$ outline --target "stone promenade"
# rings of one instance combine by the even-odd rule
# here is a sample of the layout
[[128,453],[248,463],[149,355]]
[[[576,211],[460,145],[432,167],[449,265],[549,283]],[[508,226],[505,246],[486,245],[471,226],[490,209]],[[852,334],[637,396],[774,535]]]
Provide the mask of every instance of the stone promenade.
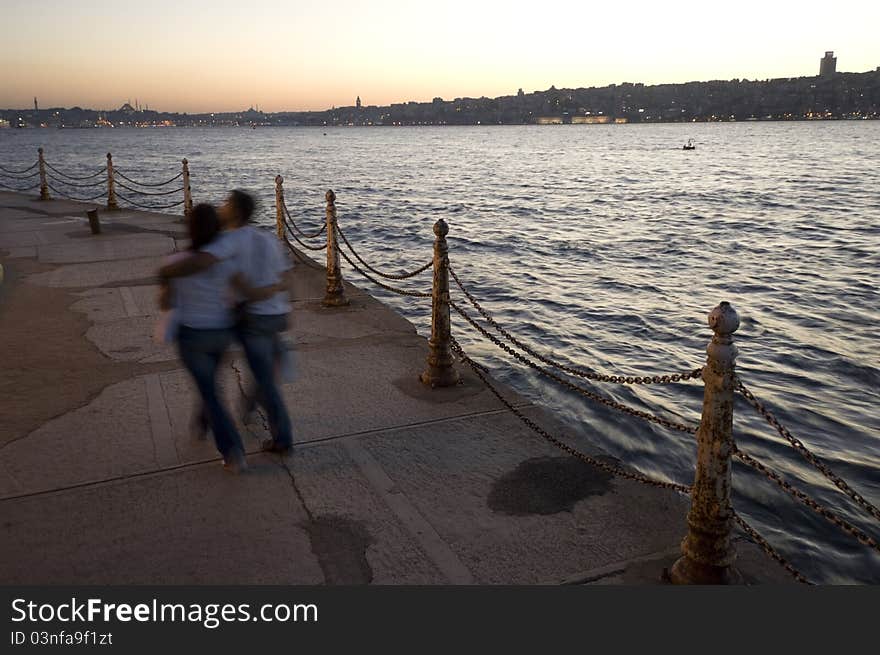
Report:
[[[358,288],[349,285],[350,308],[323,309],[323,271],[296,262],[290,292],[294,307],[290,337],[296,345],[298,378],[283,389],[293,418],[297,451],[288,460],[257,452],[265,431],[260,419],[242,429],[252,469],[240,477],[224,473],[211,441],[199,441],[187,430],[195,394],[173,348],[153,343],[152,333],[157,314],[155,272],[164,256],[186,246],[180,217],[131,211],[101,212],[104,233],[91,236],[83,205],[0,193],[0,254],[4,275],[0,290],[0,584],[418,584],[655,583],[678,551],[688,502],[682,495],[611,477],[548,446],[507,411],[470,375],[458,388],[430,391],[417,382],[428,348],[409,322]],[[740,539],[740,568],[751,581],[787,581],[786,575],[756,549]],[[222,384],[233,408],[240,371],[247,371],[240,352],[232,352],[223,368]],[[506,391],[530,416],[563,436],[567,431],[547,413]],[[584,438],[575,445],[597,456]]]

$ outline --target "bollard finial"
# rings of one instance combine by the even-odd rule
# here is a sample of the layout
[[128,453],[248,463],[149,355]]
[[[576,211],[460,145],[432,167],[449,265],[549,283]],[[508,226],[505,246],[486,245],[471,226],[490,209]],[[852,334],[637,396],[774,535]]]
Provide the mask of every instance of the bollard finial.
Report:
[[334,203],[335,205],[336,197],[336,196],[333,190],[327,190],[326,195],[325,193],[325,198],[328,203]]
[[112,155],[109,151],[106,156],[108,160],[110,160],[112,159]]
[[444,237],[448,234],[449,230],[448,225],[445,220],[441,218],[435,222],[433,228],[434,234],[438,237]]
[[718,337],[727,337],[735,332],[740,325],[739,315],[730,303],[724,300],[708,314],[708,324]]
[[44,151],[43,147],[38,147],[38,152],[41,156],[44,152]]
[[188,160],[187,158],[183,158],[182,160],[182,164],[185,166],[188,165]]
[[276,186],[283,184],[283,178],[280,174],[275,176],[275,182]]

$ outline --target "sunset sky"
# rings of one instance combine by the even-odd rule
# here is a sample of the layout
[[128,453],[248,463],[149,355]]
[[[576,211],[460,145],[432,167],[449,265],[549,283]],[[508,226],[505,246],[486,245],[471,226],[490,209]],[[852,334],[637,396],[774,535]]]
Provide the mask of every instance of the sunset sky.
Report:
[[256,104],[266,111],[317,109],[353,104],[357,94],[368,104],[467,96],[492,96],[557,87],[595,86],[627,81],[651,83],[740,78],[758,79],[816,74],[824,50],[836,50],[839,70],[860,72],[880,67],[880,1],[856,0],[840,6],[746,0],[733,3],[685,1],[652,4],[572,1],[538,2],[455,0],[424,2],[336,0],[323,2],[162,0],[131,2],[124,0],[3,0],[0,10],[0,107],[29,107],[37,95],[41,106],[76,106],[113,109],[129,99],[162,111],[240,110]]

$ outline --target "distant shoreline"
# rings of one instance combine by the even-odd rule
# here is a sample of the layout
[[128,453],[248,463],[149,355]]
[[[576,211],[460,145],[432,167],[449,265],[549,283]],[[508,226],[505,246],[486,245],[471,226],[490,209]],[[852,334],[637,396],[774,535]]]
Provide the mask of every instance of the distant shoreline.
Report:
[[544,123],[488,123],[466,124],[427,124],[421,123],[385,125],[306,125],[272,124],[252,126],[219,124],[215,125],[158,125],[98,127],[65,126],[61,127],[0,127],[0,133],[9,132],[48,130],[75,131],[101,130],[120,131],[171,129],[211,129],[224,130],[303,129],[311,130],[334,129],[380,129],[429,127],[440,128],[488,128],[523,127],[545,128],[562,127],[595,128],[600,127],[617,128],[629,126],[680,125],[768,123],[843,123],[874,122],[880,120],[880,116],[854,118],[833,118],[749,119],[674,121],[660,121],[621,123],[574,123],[566,122]]

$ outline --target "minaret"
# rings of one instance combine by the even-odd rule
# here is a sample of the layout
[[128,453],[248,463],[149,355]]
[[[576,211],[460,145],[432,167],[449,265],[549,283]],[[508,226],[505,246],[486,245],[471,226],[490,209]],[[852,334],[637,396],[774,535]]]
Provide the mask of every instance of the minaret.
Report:
[[37,98],[35,96],[34,98],[34,111],[37,112],[39,111]]
[[359,109],[362,107],[362,103],[360,97],[361,96],[357,96],[356,103],[356,108]]

